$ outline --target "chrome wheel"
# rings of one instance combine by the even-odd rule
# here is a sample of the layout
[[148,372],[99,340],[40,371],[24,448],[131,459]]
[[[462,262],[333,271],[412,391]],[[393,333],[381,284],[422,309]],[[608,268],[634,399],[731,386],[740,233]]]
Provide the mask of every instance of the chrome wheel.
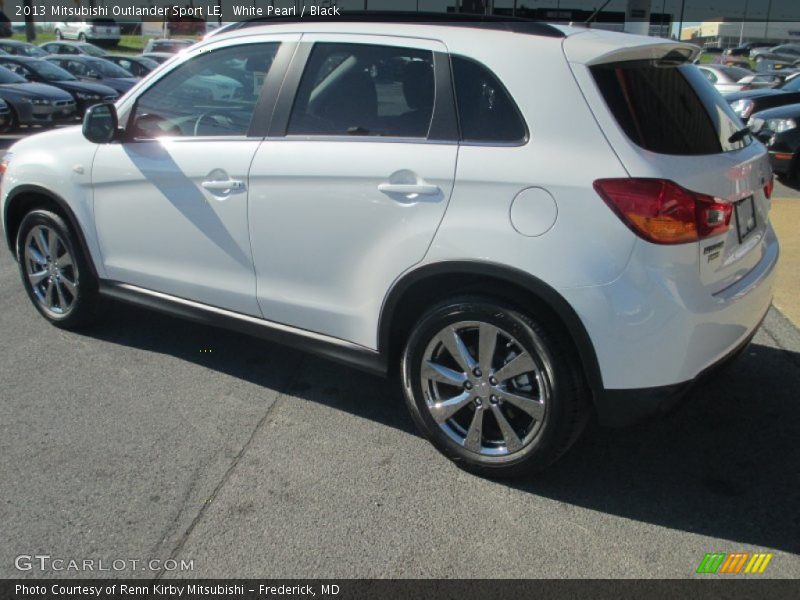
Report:
[[68,315],[72,309],[78,296],[78,272],[67,246],[55,229],[45,225],[36,225],[28,233],[25,239],[23,256],[25,273],[31,286],[33,294],[41,308],[49,315],[56,318],[62,318]]
[[508,332],[489,323],[478,321],[463,321],[449,325],[437,333],[427,345],[421,364],[421,383],[429,413],[446,435],[469,451],[488,457],[502,457],[518,452],[532,443],[541,430],[548,406],[549,390],[542,372],[541,361]]

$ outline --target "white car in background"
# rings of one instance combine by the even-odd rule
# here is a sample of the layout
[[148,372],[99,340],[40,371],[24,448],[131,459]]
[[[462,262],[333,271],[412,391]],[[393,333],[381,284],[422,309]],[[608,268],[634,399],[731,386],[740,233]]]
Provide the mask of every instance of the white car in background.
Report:
[[[458,465],[485,476],[511,476],[544,469],[570,448],[593,410],[604,424],[622,424],[669,409],[698,381],[745,349],[770,307],[779,247],[769,219],[772,175],[766,151],[691,63],[697,47],[661,39],[527,22],[454,22],[439,24],[311,22],[257,25],[212,36],[176,57],[117,102],[91,107],[82,126],[27,137],[13,145],[4,160],[0,204],[6,238],[20,265],[22,283],[35,309],[52,324],[69,330],[92,320],[98,300],[111,297],[301,347],[378,374],[397,373],[412,417],[428,440]],[[220,96],[217,76],[242,84]]]
[[707,80],[722,94],[737,92],[747,88],[755,73],[745,68],[733,66],[713,65],[707,64],[705,65],[698,65],[698,67]]
[[113,19],[107,18],[81,19],[75,18],[56,23],[54,27],[54,33],[57,39],[62,40],[74,40],[91,42],[100,45],[115,45],[119,43],[121,36],[119,25]]

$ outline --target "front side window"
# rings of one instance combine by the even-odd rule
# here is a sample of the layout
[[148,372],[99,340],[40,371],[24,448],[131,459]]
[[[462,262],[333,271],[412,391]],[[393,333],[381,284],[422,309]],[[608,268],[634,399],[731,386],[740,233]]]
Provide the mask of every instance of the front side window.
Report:
[[494,74],[483,65],[473,60],[458,56],[452,56],[452,65],[462,141],[477,143],[522,143],[527,136],[525,124],[516,105],[505,88]]
[[313,48],[300,83],[288,127],[288,133],[298,135],[379,136],[422,138],[427,137],[432,118],[435,93],[432,51],[389,46],[329,43],[317,43]]
[[163,136],[241,136],[247,133],[263,83],[278,50],[278,42],[234,46],[196,56],[171,71],[139,96],[129,122],[133,137],[148,138]]

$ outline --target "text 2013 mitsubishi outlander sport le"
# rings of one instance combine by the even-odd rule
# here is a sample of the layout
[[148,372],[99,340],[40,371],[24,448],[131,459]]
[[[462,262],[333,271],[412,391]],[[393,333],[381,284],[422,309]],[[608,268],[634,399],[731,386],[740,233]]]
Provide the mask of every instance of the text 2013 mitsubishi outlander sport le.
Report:
[[751,138],[735,114],[692,64],[697,47],[660,39],[534,23],[377,24],[337,21],[331,24],[303,22],[251,26],[207,39],[142,81],[114,105],[92,107],[82,126],[33,136],[14,145],[3,164],[2,212],[8,243],[18,259],[25,288],[36,310],[55,325],[72,329],[92,318],[97,300],[109,296],[290,343],[377,373],[399,372],[411,415],[436,448],[465,468],[492,477],[543,469],[570,448],[593,409],[604,423],[624,423],[668,407],[698,376],[731,357],[751,339],[770,305],[779,246],[768,218],[772,176],[765,147]]

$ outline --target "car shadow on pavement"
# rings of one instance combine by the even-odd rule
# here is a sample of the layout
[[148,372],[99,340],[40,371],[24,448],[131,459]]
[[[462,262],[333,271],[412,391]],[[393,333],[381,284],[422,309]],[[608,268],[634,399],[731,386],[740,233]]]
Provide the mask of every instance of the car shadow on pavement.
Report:
[[[735,542],[800,554],[800,354],[753,344],[735,363],[689,394],[684,405],[670,415],[623,429],[604,429],[591,422],[585,435],[562,460],[541,475],[520,480],[495,482],[520,491],[617,516]],[[302,366],[283,391],[417,436],[396,385],[316,357],[250,337],[176,319],[129,306],[118,308],[124,318],[113,317],[84,334],[113,343],[170,355],[266,387],[274,386],[275,378],[269,371],[269,356],[277,351],[295,354]],[[347,369],[348,377],[325,380],[324,373],[335,374],[337,369]],[[212,345],[214,353],[200,353],[197,348]]]

